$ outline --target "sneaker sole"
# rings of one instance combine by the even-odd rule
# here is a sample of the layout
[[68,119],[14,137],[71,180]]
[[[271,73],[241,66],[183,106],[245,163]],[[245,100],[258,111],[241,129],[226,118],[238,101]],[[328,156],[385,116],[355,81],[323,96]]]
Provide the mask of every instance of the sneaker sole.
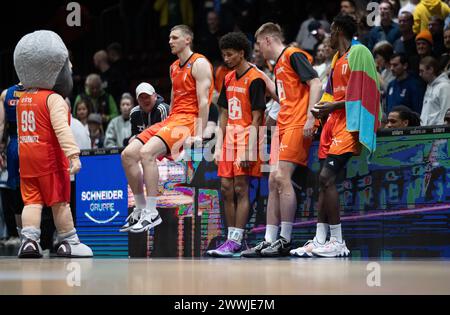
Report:
[[130,227],[118,229],[120,230],[118,231],[123,233],[124,232],[129,232],[131,230],[132,226],[128,226]]
[[18,255],[18,258],[23,259],[39,259],[43,257],[43,255],[42,254],[30,253],[24,253],[26,254],[22,254]]
[[324,254],[320,254],[314,253],[312,254],[316,257],[325,258],[342,258],[349,257],[350,253],[351,252],[347,249],[348,250],[340,251],[342,252],[336,255]]
[[300,255],[296,253],[290,253],[291,256],[301,258],[310,258],[314,256],[312,253],[305,252],[304,254]]
[[248,254],[242,254],[241,252],[241,257],[248,258],[260,258],[262,257],[260,253]]
[[159,218],[159,219],[155,221],[151,224],[150,224],[143,228],[139,229],[134,229],[132,227],[129,231],[132,233],[139,233],[147,231],[150,229],[155,227],[162,223],[162,218]]
[[62,254],[58,254],[54,257],[61,258],[75,258],[79,259],[88,258],[93,258],[93,256],[80,256],[74,255]]

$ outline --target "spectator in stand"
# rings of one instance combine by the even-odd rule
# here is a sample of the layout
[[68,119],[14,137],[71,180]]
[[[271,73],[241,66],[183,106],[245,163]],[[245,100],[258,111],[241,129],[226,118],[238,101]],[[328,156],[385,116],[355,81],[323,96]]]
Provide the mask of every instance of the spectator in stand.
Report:
[[444,41],[445,51],[442,55],[440,60],[441,68],[444,69],[445,72],[449,72],[450,68],[450,28],[447,28],[444,32]]
[[394,54],[390,60],[390,69],[395,78],[388,86],[386,101],[386,112],[389,113],[395,106],[403,105],[409,108],[413,111],[418,113],[422,112],[422,108],[425,91],[425,87],[424,82],[412,74],[408,72],[408,61],[406,55],[402,54]]
[[218,14],[214,11],[209,11],[207,14],[207,27],[200,33],[198,37],[197,46],[199,49],[208,59],[213,65],[217,65],[222,62],[222,57],[221,52],[219,46],[219,41],[223,34],[220,28],[220,20]]
[[91,141],[91,149],[98,149],[103,148],[104,140],[104,134],[102,124],[102,118],[100,114],[92,113],[91,113],[88,118],[88,123],[89,133]]
[[392,46],[401,35],[399,25],[393,21],[393,10],[392,5],[386,0],[381,2],[379,8],[381,20],[380,22],[381,24],[380,26],[376,26],[370,31],[369,42],[369,49],[373,49],[378,42],[384,41],[388,41]]
[[77,105],[80,98],[89,99],[92,104],[93,108],[93,113],[97,113],[101,115],[103,123],[106,126],[109,121],[113,118],[118,116],[118,109],[115,101],[113,97],[102,88],[102,81],[99,75],[95,74],[91,74],[86,78],[85,85],[85,92],[77,96],[74,107],[73,112],[76,116],[77,109]]
[[[317,43],[317,40],[314,35],[312,35],[309,29],[310,24],[317,21],[322,24],[323,29],[328,33],[330,29],[330,23],[324,19],[320,19],[320,10],[316,8],[311,4],[308,4],[306,8],[306,12],[310,12],[308,19],[304,21],[301,25],[300,29],[296,37],[296,41],[303,50],[309,51],[313,51]],[[353,2],[348,0],[342,2]]]
[[416,44],[415,39],[416,35],[413,31],[413,22],[414,22],[412,14],[406,11],[405,11],[399,15],[399,28],[401,35],[401,37],[395,41],[394,45],[394,52],[400,54],[404,54],[417,55]]
[[421,118],[422,126],[440,125],[444,124],[444,119],[447,112],[450,107],[450,81],[447,74],[441,72],[438,60],[433,57],[428,56],[421,60],[420,67],[420,75],[424,81],[428,84],[424,99],[423,108],[422,107]]
[[445,19],[450,13],[450,7],[445,3],[440,0],[421,0],[416,7],[413,14],[414,18],[414,24],[413,31],[417,34],[425,30],[428,30],[429,26],[429,21],[432,16],[437,16],[441,18],[441,19]]
[[153,86],[143,81],[136,89],[136,96],[139,106],[134,107],[131,111],[130,116],[132,136],[136,136],[142,132],[147,128],[157,123],[164,121],[169,116],[169,105],[165,103],[163,98],[157,94]]
[[316,71],[321,81],[323,85],[327,80],[327,67],[325,55],[325,46],[323,43],[318,46],[317,52],[314,59],[314,64],[313,69],[316,70]]
[[129,65],[126,59],[123,58],[123,51],[122,46],[118,43],[112,43],[107,47],[107,51],[110,67],[108,80],[108,89],[109,93],[113,96],[116,103],[118,103],[123,93],[128,90],[130,69]]
[[444,119],[446,125],[450,126],[450,108],[446,113]]
[[131,110],[134,106],[134,99],[128,92],[122,95],[120,103],[120,107],[121,115],[113,119],[109,124],[106,131],[104,143],[104,148],[116,148],[125,146],[124,141],[129,139],[131,135],[131,129],[130,114]]
[[416,36],[416,46],[419,57],[419,61],[426,57],[431,56],[433,56],[433,39],[432,35],[429,30],[425,30],[421,32]]
[[390,129],[399,128],[415,127],[420,126],[420,117],[418,113],[412,111],[407,106],[400,105],[393,108],[389,114],[387,123],[386,128]]
[[410,0],[401,8],[399,12],[399,16],[403,14],[401,13],[407,12],[411,14],[411,16],[414,12],[417,5],[420,1],[421,0]]
[[108,55],[106,51],[105,50],[101,50],[99,51],[98,51],[94,54],[93,61],[95,69],[99,71],[99,74],[102,81],[102,85],[103,89],[109,92],[109,85],[110,77],[111,73],[110,66],[108,59]]
[[436,56],[440,56],[444,53],[445,49],[444,42],[444,24],[443,19],[437,16],[434,16],[430,18],[429,26],[429,30],[432,35],[433,41],[433,55]]
[[340,12],[344,14],[355,16],[356,16],[356,10],[357,12],[356,4],[354,0],[342,0],[340,4]]
[[395,78],[390,69],[390,60],[393,54],[393,48],[391,44],[387,41],[383,41],[376,44],[373,50],[373,54],[376,62],[377,70],[380,74],[380,82],[383,96],[386,96],[387,88],[390,82],[395,79]]
[[88,118],[91,113],[92,113],[93,109],[92,103],[91,103],[90,99],[82,97],[81,97],[79,98],[78,98],[75,104],[75,108],[77,109],[74,110],[75,114],[74,117],[79,120],[84,127],[88,130]]
[[[316,39],[316,43],[311,51],[307,50],[306,51],[310,53],[312,56],[316,55],[319,45],[321,45],[326,36],[326,32],[322,25],[319,21],[314,21],[309,24],[308,29],[313,37]],[[294,43],[298,45],[298,43],[294,42]],[[301,48],[300,46],[296,48]]]

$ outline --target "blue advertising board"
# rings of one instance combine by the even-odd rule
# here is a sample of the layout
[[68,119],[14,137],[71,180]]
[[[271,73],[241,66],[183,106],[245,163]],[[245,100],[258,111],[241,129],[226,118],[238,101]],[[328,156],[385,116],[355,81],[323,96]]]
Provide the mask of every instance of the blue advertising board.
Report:
[[128,256],[128,237],[127,233],[120,233],[119,228],[123,225],[128,213],[128,184],[121,163],[120,154],[103,155],[99,155],[92,152],[84,152],[81,157],[82,169],[76,178],[76,189],[77,227],[78,234],[81,240],[92,248],[96,256]]

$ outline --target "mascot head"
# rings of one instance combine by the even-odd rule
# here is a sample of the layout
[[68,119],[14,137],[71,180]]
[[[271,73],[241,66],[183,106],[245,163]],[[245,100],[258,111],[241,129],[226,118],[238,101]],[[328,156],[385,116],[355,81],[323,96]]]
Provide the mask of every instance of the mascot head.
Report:
[[69,96],[72,90],[73,84],[68,51],[63,41],[55,32],[42,30],[25,35],[18,43],[14,52],[14,64],[17,75],[26,89],[35,88],[52,90],[64,97]]

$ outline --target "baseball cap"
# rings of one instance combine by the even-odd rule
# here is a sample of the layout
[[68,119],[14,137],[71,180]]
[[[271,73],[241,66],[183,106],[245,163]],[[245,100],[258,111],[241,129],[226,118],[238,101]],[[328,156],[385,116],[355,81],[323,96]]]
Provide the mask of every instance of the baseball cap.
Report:
[[90,115],[89,113],[88,119],[88,123],[92,122],[95,123],[102,124],[102,116],[100,114],[96,113],[91,113]]
[[153,86],[151,84],[144,82],[140,84],[139,84],[136,89],[136,97],[138,98],[140,94],[145,93],[149,95],[151,95],[155,94],[155,90]]
[[308,27],[309,32],[313,35],[317,35],[318,33],[318,31],[322,26],[320,22],[316,20],[312,20],[314,21],[311,21]]

